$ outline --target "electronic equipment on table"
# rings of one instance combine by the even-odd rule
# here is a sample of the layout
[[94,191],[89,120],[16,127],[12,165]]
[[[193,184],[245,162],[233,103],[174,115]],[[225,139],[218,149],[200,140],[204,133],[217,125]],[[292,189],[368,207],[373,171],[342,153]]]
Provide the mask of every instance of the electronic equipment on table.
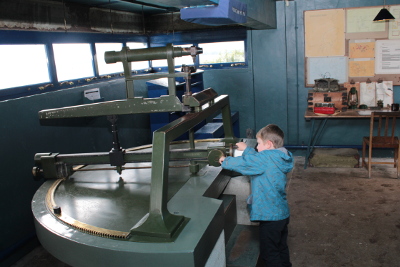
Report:
[[332,110],[347,111],[348,107],[348,95],[346,90],[337,91],[333,92],[316,92],[313,90],[309,90],[308,95],[308,110],[317,113],[329,114],[333,114],[335,112]]

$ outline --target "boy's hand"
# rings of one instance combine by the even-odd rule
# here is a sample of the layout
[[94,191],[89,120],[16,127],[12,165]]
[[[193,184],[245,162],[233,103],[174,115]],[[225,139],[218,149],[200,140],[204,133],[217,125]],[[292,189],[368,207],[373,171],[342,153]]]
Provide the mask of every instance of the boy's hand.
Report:
[[223,156],[219,158],[219,163],[222,164],[222,163],[225,159],[227,157]]
[[242,151],[243,151],[247,148],[247,144],[243,142],[238,142],[240,143],[236,143],[237,149],[237,150]]

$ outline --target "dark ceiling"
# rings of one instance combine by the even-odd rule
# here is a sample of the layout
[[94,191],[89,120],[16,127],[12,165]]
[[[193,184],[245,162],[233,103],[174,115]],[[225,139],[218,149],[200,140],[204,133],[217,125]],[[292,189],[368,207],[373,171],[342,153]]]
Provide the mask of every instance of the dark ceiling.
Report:
[[180,9],[184,7],[190,6],[209,5],[218,4],[219,0],[142,0],[138,1],[134,0],[59,0],[57,1],[67,3],[72,2],[93,7],[103,8],[113,10],[132,12],[135,13],[149,15],[172,12],[179,12]]

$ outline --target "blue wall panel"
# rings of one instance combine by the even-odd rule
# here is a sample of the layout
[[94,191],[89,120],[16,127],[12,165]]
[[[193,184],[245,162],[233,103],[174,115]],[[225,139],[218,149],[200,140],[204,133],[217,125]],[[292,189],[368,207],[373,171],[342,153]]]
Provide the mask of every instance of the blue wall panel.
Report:
[[[277,30],[252,31],[247,34],[250,40],[253,57],[253,66],[255,105],[255,125],[256,131],[268,123],[276,123],[286,132],[286,144],[293,145],[302,145],[307,143],[311,123],[304,120],[304,115],[307,105],[307,94],[310,89],[305,87],[304,54],[304,30],[303,15],[305,10],[341,8],[368,6],[382,6],[382,2],[378,0],[362,1],[334,1],[330,0],[320,1],[311,1],[299,0],[290,2],[288,7],[283,1],[277,2]],[[360,145],[362,136],[368,133],[368,120],[330,120],[327,125],[327,129],[321,137],[320,144],[325,145]],[[395,102],[400,102],[400,97],[397,91],[400,86],[395,86],[394,98]],[[394,0],[386,1],[387,5],[400,3]],[[230,96],[235,100],[235,95]]]
[[[304,11],[308,10],[374,6],[382,6],[383,3],[379,0],[332,1],[334,0],[315,1],[298,0],[289,2],[289,6],[283,1],[277,1],[277,29],[261,30],[248,30],[247,35],[247,43],[248,69],[234,70],[206,70],[204,75],[205,79],[205,87],[213,87],[217,92],[230,95],[232,110],[240,110],[241,124],[241,135],[245,136],[247,127],[257,131],[268,123],[278,124],[285,132],[286,136],[285,142],[289,145],[300,146],[306,144],[308,140],[311,123],[304,120],[304,113],[307,107],[307,96],[309,88],[305,87],[304,32]],[[325,131],[320,140],[320,145],[361,145],[361,139],[368,131],[368,122],[364,120],[330,120]],[[400,95],[396,92],[400,86],[395,86],[394,101],[400,103]],[[396,0],[387,0],[387,5],[400,3]]]
[[212,88],[220,95],[225,94],[229,95],[230,99],[231,111],[239,111],[239,116],[241,137],[246,137],[246,128],[255,129],[254,102],[255,102],[254,95],[254,87],[252,81],[252,72],[248,69],[236,69],[232,70],[206,70],[204,73],[204,82],[205,88]]
[[268,124],[272,123],[277,124],[287,133],[287,111],[288,103],[287,105],[286,55],[285,32],[279,29],[284,29],[285,24],[284,9],[277,9],[277,29],[262,31],[252,31],[253,64],[254,78],[255,102],[256,131]]
[[[87,119],[72,126],[44,126],[39,124],[38,111],[46,109],[83,104],[83,91],[92,88],[100,88],[101,95],[106,101],[125,98],[125,81],[121,79],[97,84],[52,92],[0,102],[0,129],[2,133],[0,140],[1,153],[0,160],[2,165],[0,194],[3,198],[0,202],[0,209],[2,213],[0,220],[1,229],[0,236],[0,263],[5,260],[15,245],[31,236],[34,231],[33,219],[30,205],[33,195],[42,182],[33,180],[31,172],[33,166],[35,153],[45,152],[72,153],[110,151],[112,147],[112,136],[110,124],[104,116],[94,119]],[[118,123],[121,146],[126,148],[150,143],[151,139],[148,114],[120,116]],[[136,83],[137,95],[145,95],[145,83]]]

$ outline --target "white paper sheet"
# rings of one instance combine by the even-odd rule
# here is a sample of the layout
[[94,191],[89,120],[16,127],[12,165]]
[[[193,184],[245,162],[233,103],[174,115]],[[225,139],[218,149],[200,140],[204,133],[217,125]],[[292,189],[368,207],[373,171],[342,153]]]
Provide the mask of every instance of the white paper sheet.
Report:
[[400,39],[400,6],[391,6],[390,8],[390,12],[395,18],[395,20],[393,20],[389,21],[389,39]]
[[376,96],[377,100],[383,100],[384,107],[387,107],[387,105],[391,105],[393,102],[393,82],[391,81],[384,81],[380,83],[376,83]]
[[360,104],[364,104],[368,106],[369,107],[373,106],[377,106],[376,95],[376,89],[375,82],[368,83],[364,82],[361,82],[360,85]]
[[396,74],[400,73],[400,40],[377,40],[375,47],[375,74]]
[[89,89],[84,91],[84,96],[90,100],[96,100],[101,98],[100,96],[100,92],[99,88],[92,88],[94,89]]

